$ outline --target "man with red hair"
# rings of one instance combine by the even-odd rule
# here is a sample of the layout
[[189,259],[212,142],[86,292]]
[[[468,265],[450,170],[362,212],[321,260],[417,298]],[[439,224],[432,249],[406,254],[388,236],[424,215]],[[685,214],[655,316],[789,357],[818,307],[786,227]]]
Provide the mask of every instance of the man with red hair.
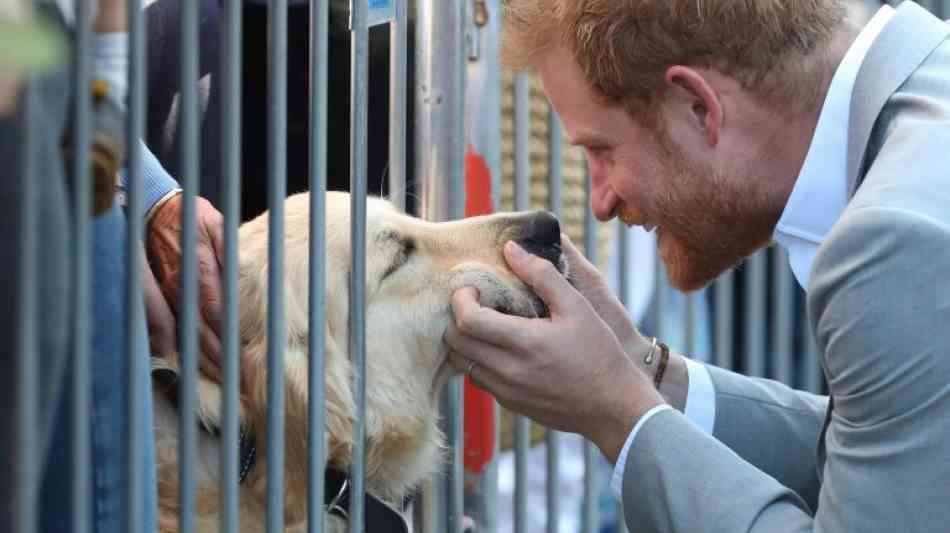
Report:
[[627,524],[636,531],[736,532],[741,531],[938,531],[950,524],[950,327],[950,164],[950,27],[911,1],[880,9],[866,25],[854,21],[841,0],[735,2],[721,0],[509,0],[506,13],[505,58],[512,67],[536,71],[572,142],[587,150],[592,180],[592,207],[598,218],[656,229],[659,251],[674,287],[694,291],[773,240],[787,248],[795,277],[806,291],[809,317],[830,395],[821,397],[701,364],[668,350],[662,339],[643,339],[592,266],[565,240],[574,273],[570,284],[551,265],[509,243],[505,252],[511,268],[547,302],[551,318],[527,320],[480,307],[476,290],[463,288],[452,298],[456,322],[445,332],[454,364],[508,407],[556,429],[580,433],[595,442],[615,467],[613,485],[622,498]]

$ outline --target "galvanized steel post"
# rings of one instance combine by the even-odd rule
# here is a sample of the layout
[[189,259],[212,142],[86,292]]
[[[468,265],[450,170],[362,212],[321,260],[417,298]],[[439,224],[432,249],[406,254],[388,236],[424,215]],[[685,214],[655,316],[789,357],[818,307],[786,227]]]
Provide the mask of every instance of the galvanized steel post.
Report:
[[284,526],[284,449],[285,439],[284,400],[285,380],[284,365],[285,333],[284,290],[284,203],[286,194],[287,84],[287,0],[270,0],[268,15],[268,120],[267,124],[268,154],[267,164],[268,184],[268,264],[267,403],[267,503],[266,520],[268,533],[282,533]]
[[766,250],[761,250],[746,260],[744,291],[744,346],[746,369],[746,374],[755,377],[764,377],[766,373],[765,337],[766,325],[765,314],[766,310],[767,264]]
[[220,487],[221,503],[220,533],[228,533],[239,530],[238,509],[238,487],[239,451],[235,443],[239,442],[238,402],[240,395],[240,363],[238,268],[239,254],[238,229],[241,205],[241,100],[242,2],[238,0],[227,0],[223,5],[222,73],[223,95],[220,130],[222,134],[221,139],[222,184],[224,229],[224,256],[222,260],[222,385],[221,470]]
[[[465,131],[464,126],[465,92],[465,44],[464,33],[466,10],[464,0],[428,0],[417,4],[416,42],[417,56],[416,69],[416,175],[421,184],[421,204],[418,211],[424,219],[436,221],[461,219],[464,215],[465,198],[464,175]],[[435,504],[436,523],[422,523],[422,531],[460,532],[462,527],[463,497],[462,447],[463,443],[463,394],[461,377],[452,377],[446,385],[441,400],[443,427],[451,453],[451,468],[440,489],[423,493],[423,507],[441,500],[442,505]]]
[[366,242],[368,110],[368,71],[369,57],[368,34],[368,5],[366,0],[351,0],[351,95],[350,212],[352,262],[350,280],[349,323],[349,352],[354,364],[354,382],[356,417],[353,453],[350,474],[352,489],[349,523],[349,533],[364,533],[365,463],[365,379],[366,373],[365,326]]
[[[595,465],[599,452],[593,443],[585,440],[583,448],[584,452],[584,492],[582,506],[582,533],[595,533],[598,529],[598,517],[597,495],[599,491],[598,478]],[[584,230],[584,249],[586,257],[592,264],[596,265],[598,260],[597,255],[597,222],[591,208],[591,181],[589,171],[585,177],[585,207]]]
[[16,364],[17,404],[15,423],[14,456],[12,460],[16,491],[13,509],[14,531],[30,533],[36,530],[39,481],[39,460],[36,443],[36,424],[38,371],[37,366],[37,318],[38,279],[36,273],[38,262],[37,242],[38,207],[36,203],[36,163],[34,156],[38,138],[35,117],[37,103],[37,89],[33,85],[33,79],[25,77],[20,103],[22,142],[20,153],[20,248],[17,255],[19,260],[17,335],[14,353]]
[[[618,218],[615,223],[617,240],[618,266],[618,296],[624,308],[628,309],[629,300],[630,262],[629,229],[625,223]],[[617,533],[625,533],[627,529],[624,519],[622,502],[616,502],[616,511],[618,518]],[[656,296],[660,296],[662,288],[661,276],[657,275]],[[658,273],[662,270],[662,266],[658,261],[657,265]],[[662,319],[660,311],[656,314]],[[656,308],[661,308],[658,303]],[[656,336],[661,336],[658,332]]]
[[144,226],[142,211],[142,152],[138,148],[139,140],[144,137],[146,100],[146,28],[141,0],[130,0],[128,4],[129,56],[126,146],[128,151],[127,166],[127,191],[126,279],[124,298],[126,314],[124,323],[128,366],[127,380],[129,397],[126,445],[126,478],[125,501],[126,516],[125,531],[132,533],[144,530],[141,518],[143,501],[140,453],[142,444],[139,440],[140,415],[142,407],[137,384],[145,354],[137,353],[139,348],[136,336],[137,328],[144,319],[141,304],[139,272],[141,265],[140,249]]
[[735,283],[733,270],[729,270],[721,275],[715,283],[714,292],[714,315],[713,319],[715,331],[715,343],[713,359],[716,366],[726,369],[732,369],[734,365],[734,323],[733,319],[734,307],[734,291]]
[[395,20],[389,24],[390,38],[390,81],[389,126],[389,197],[401,211],[406,211],[406,171],[406,142],[407,100],[406,87],[407,83],[408,25],[408,11],[407,0],[394,0]]
[[92,340],[90,318],[92,311],[91,295],[92,273],[90,198],[91,179],[89,150],[91,146],[91,100],[89,96],[91,85],[92,7],[88,0],[76,0],[75,46],[73,53],[73,92],[75,105],[73,111],[73,159],[70,163],[73,180],[74,234],[75,266],[73,281],[75,296],[73,312],[72,413],[73,424],[72,445],[73,456],[72,473],[72,522],[75,533],[86,533],[90,528],[90,495],[88,482],[91,474],[91,436],[90,432],[91,372],[90,361]]
[[[500,200],[501,162],[501,96],[502,88],[499,56],[501,25],[501,0],[465,0],[472,9],[467,27],[473,38],[469,40],[466,74],[466,95],[465,126],[467,142],[475,154],[483,159],[489,170],[491,177],[492,206],[497,209]],[[467,516],[473,520],[477,532],[493,532],[497,530],[498,520],[498,484],[499,466],[497,455],[500,445],[500,410],[497,402],[493,402],[494,426],[494,449],[493,460],[487,464],[481,473],[465,472],[466,477],[472,475],[476,476],[474,488],[466,486],[464,507]]]
[[329,52],[329,3],[311,2],[310,19],[310,178],[309,278],[308,353],[308,533],[320,533],[324,531],[324,474],[326,464],[325,397],[326,267],[325,263],[326,235],[327,141],[328,60]]
[[[526,73],[522,72],[516,75],[515,86],[515,210],[520,211],[527,210],[530,206],[530,81]],[[514,415],[515,473],[514,533],[527,533],[527,473],[528,449],[530,445],[530,421],[524,416]]]
[[[562,146],[562,134],[560,121],[552,106],[549,106],[548,135],[548,190],[549,194],[548,205],[551,212],[560,219],[563,215],[562,192],[563,169]],[[547,475],[546,492],[547,514],[547,533],[558,533],[559,529],[560,502],[558,485],[559,481],[558,469],[559,463],[559,436],[557,431],[553,429],[548,429],[546,435],[547,459]]]
[[198,16],[200,5],[196,2],[182,3],[181,42],[181,78],[182,140],[181,147],[182,173],[179,177],[183,189],[181,246],[182,254],[180,312],[179,310],[181,383],[179,390],[180,403],[179,454],[180,505],[179,528],[182,533],[190,533],[196,530],[195,514],[196,509],[198,425],[196,419],[197,373],[198,364],[197,353],[198,287],[197,254],[197,199],[199,166],[198,109]]
[[793,386],[793,357],[792,359],[794,320],[793,314],[795,282],[788,263],[788,255],[784,248],[774,247],[772,256],[773,260],[772,279],[773,286],[772,303],[772,325],[771,329],[772,337],[770,352],[773,363],[773,377],[786,384]]

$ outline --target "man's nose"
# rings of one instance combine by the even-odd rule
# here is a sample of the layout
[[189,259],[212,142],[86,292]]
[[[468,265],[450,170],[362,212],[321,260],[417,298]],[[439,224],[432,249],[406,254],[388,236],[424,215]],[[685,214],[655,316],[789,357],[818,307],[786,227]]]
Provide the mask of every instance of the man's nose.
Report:
[[539,211],[532,214],[525,223],[520,238],[515,241],[528,252],[545,259],[557,266],[561,256],[561,233],[558,219],[553,214],[543,211]]

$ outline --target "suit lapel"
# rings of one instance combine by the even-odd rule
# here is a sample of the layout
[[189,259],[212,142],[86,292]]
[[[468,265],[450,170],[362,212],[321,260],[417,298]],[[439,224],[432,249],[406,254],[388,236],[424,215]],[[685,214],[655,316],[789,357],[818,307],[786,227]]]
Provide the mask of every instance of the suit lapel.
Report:
[[849,130],[848,159],[848,195],[853,196],[859,183],[859,174],[864,166],[869,140],[876,120],[888,99],[910,76],[940,43],[944,41],[950,33],[950,27],[912,1],[904,1],[892,19],[885,27],[869,51],[858,73],[852,97]]

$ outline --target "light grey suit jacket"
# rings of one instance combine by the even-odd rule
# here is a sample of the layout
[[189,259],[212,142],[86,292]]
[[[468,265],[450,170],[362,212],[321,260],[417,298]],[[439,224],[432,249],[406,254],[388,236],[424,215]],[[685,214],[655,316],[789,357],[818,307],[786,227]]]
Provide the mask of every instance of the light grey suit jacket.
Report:
[[709,367],[716,393],[715,439],[705,434],[678,412],[663,411],[642,426],[624,468],[623,501],[627,524],[635,532],[737,533],[742,532],[873,532],[890,533],[950,531],[950,39],[950,26],[911,2],[904,2],[871,48],[858,75],[853,98],[848,150],[850,202],[819,250],[813,266],[808,296],[808,313],[833,401],[768,382]]

